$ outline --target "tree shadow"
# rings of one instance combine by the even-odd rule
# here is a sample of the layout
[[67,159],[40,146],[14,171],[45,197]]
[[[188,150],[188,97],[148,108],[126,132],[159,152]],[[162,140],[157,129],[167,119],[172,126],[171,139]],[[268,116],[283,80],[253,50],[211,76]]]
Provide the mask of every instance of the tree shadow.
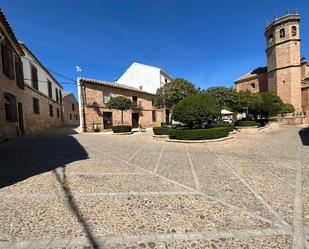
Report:
[[308,146],[309,146],[309,127],[305,128],[304,128],[299,131],[299,135],[301,139],[303,145]]
[[82,226],[86,234],[86,238],[87,238],[92,248],[96,249],[99,248],[97,243],[93,235],[89,226],[85,220],[80,212],[79,208],[75,201],[70,188],[67,182],[67,179],[65,171],[65,166],[63,166],[62,169],[62,178],[55,168],[53,171],[53,173],[61,186],[67,201],[69,207],[75,216],[77,217],[78,221]]

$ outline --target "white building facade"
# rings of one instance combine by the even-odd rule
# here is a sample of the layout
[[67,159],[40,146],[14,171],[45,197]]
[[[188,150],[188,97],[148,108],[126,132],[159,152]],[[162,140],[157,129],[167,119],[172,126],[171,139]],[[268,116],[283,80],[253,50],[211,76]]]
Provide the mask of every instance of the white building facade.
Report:
[[148,92],[155,94],[158,88],[162,87],[166,83],[170,82],[174,79],[172,77],[161,69],[157,67],[138,63],[134,62],[131,65],[117,81],[118,84],[123,84],[137,88],[142,90]]

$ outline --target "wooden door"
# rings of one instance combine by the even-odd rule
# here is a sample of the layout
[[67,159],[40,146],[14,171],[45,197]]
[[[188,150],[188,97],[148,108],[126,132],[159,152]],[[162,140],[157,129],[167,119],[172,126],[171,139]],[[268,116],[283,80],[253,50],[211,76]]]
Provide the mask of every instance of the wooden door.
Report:
[[104,129],[111,129],[113,125],[112,118],[112,112],[103,112],[103,119]]
[[132,113],[132,127],[135,128],[139,128],[139,113]]

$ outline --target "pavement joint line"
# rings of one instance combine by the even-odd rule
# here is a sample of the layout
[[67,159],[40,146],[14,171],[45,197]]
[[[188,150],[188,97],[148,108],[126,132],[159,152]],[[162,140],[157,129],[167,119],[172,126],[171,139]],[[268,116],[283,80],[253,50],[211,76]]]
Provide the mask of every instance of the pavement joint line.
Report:
[[267,201],[262,198],[262,196],[253,189],[239,174],[237,174],[229,162],[226,161],[223,157],[219,155],[214,151],[209,148],[207,148],[211,151],[224,163],[227,167],[247,188],[255,197],[256,199],[260,201],[273,216],[281,223],[283,224],[281,225],[289,226],[289,225],[277,212]]
[[186,152],[187,158],[188,159],[191,173],[194,183],[196,190],[201,191],[201,187],[197,176],[195,171],[191,156],[187,145],[185,145]]
[[302,152],[301,145],[299,145],[298,151],[299,159],[299,165],[297,165],[296,170],[295,191],[294,198],[293,211],[293,231],[292,248],[295,249],[304,249],[305,247],[305,240],[303,222],[303,212],[302,191],[303,171],[302,156]]
[[[238,156],[251,164],[252,164],[256,165],[256,160],[252,159],[249,158],[244,155],[241,154],[237,152],[234,152],[234,154],[236,154]],[[280,181],[286,184],[287,184],[286,180],[277,175],[270,171],[266,172],[272,175],[272,176],[276,178]],[[294,189],[295,187],[295,186],[289,183],[288,184],[289,186]],[[253,162],[254,160],[255,162]]]
[[163,154],[164,149],[166,144],[164,143],[161,149],[159,157],[156,166],[155,164],[154,173],[157,173],[159,167]]
[[75,176],[84,175],[93,175],[98,176],[113,175],[148,175],[148,173],[137,173],[139,172],[135,173],[116,173],[118,172],[112,173],[99,173],[101,172],[95,173],[81,173],[83,172],[79,173],[80,172],[76,173],[75,172],[73,173],[66,173],[66,175],[74,175],[72,176],[77,175]]
[[128,159],[128,163],[129,162],[143,149],[147,143],[148,142],[144,143],[132,156]]
[[[148,242],[177,241],[207,240],[217,239],[224,238],[246,238],[255,237],[282,236],[288,236],[292,235],[292,231],[288,229],[274,228],[266,228],[264,229],[234,229],[219,231],[204,231],[198,232],[176,233],[154,234],[135,235],[119,236],[95,236],[95,240],[100,244],[108,245],[129,243]],[[10,245],[14,248],[27,248],[32,242],[32,246],[37,246],[36,248],[54,247],[73,246],[77,246],[90,245],[86,237],[70,237],[64,238],[58,238],[39,240],[9,241]],[[2,248],[8,244],[7,241],[0,241],[0,247]]]
[[182,187],[188,190],[192,191],[192,193],[194,193],[202,195],[214,201],[239,212],[247,215],[264,221],[270,224],[277,224],[273,221],[265,218],[261,216],[251,212],[246,209],[235,206],[217,198],[198,191],[197,190],[182,184],[170,179],[153,172],[149,170],[147,170],[137,165],[133,164],[115,156],[102,151],[98,150],[97,149],[92,147],[85,144],[81,144],[84,146],[88,148],[102,153],[117,160],[129,165],[137,168],[143,171],[156,176],[167,181]]

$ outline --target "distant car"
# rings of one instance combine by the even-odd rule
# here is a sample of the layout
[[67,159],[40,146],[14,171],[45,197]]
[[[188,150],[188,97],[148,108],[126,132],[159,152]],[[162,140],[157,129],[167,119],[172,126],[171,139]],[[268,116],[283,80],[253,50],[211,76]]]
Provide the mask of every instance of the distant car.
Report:
[[223,119],[222,122],[224,124],[231,124],[234,122],[230,119]]

